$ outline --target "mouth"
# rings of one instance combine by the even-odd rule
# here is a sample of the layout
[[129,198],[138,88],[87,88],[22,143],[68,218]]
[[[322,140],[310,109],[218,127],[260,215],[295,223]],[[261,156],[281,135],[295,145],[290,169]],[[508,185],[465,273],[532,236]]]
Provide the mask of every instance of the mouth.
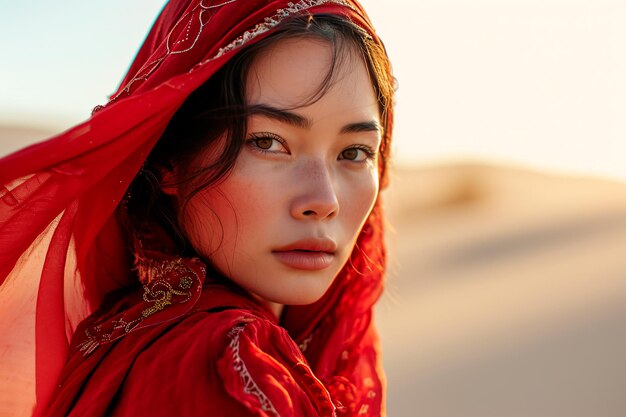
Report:
[[282,263],[286,266],[291,268],[303,270],[321,270],[330,266],[334,260],[337,247],[336,243],[332,239],[326,238],[310,238],[297,241],[282,247],[272,250],[272,254]]
[[337,248],[337,244],[332,239],[324,237],[325,238],[312,238],[302,239],[291,243],[284,246],[273,249],[273,252],[291,251],[308,252],[324,252],[333,255]]

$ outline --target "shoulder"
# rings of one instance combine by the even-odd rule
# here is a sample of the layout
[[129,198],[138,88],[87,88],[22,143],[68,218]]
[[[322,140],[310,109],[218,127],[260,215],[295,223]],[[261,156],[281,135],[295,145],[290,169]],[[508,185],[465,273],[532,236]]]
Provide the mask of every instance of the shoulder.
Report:
[[63,372],[58,391],[57,414],[96,415],[104,413],[111,416],[144,415],[163,416],[176,415],[247,416],[304,416],[334,415],[334,408],[328,393],[312,372],[299,348],[286,331],[248,299],[230,290],[217,286],[195,291],[191,287],[158,281],[142,291],[133,293],[103,314],[94,316],[79,326],[72,344],[70,358]]
[[266,320],[255,320],[250,322],[237,324],[227,333],[228,345],[222,353],[216,363],[218,373],[228,394],[251,410],[262,410],[269,415],[319,416],[334,415],[334,407],[328,393],[322,384],[313,374],[300,350],[284,329]]
[[101,385],[97,395],[106,391],[111,401],[107,406],[109,415],[176,415],[301,416],[333,416],[334,408],[326,390],[313,374],[300,350],[285,329],[249,310],[236,308],[227,308],[218,310],[194,312],[176,323],[162,328],[147,329],[129,334],[115,344],[101,360],[90,377],[92,384],[101,381],[111,385],[110,389]]

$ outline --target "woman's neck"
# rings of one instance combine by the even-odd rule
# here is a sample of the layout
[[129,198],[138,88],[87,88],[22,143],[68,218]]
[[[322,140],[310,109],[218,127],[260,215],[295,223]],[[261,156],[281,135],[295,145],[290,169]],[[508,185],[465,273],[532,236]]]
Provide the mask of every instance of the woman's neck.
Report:
[[277,321],[280,322],[281,316],[285,305],[272,302],[266,301],[263,300],[262,302],[267,305],[269,309],[273,312],[275,316]]

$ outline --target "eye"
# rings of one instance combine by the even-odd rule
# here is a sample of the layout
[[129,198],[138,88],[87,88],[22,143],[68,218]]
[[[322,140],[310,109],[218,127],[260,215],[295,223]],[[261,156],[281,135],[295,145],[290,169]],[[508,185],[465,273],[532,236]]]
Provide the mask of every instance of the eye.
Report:
[[343,150],[340,154],[339,160],[346,160],[356,162],[364,162],[374,157],[374,152],[369,146],[363,145],[358,145]]
[[255,144],[260,148],[265,150],[269,150],[272,146],[275,140],[271,138],[259,138],[255,140]]
[[276,135],[268,132],[262,133],[256,133],[249,135],[252,137],[245,142],[253,149],[256,151],[272,153],[288,153],[283,139]]

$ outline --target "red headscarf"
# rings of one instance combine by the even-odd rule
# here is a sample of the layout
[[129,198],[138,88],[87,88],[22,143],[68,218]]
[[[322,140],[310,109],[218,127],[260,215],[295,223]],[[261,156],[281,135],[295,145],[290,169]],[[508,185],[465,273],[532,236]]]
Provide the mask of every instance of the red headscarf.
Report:
[[[326,13],[343,16],[366,30],[376,41],[380,42],[361,6],[353,0],[302,0],[295,2],[260,0],[181,0],[168,3],[157,20],[118,90],[106,105],[96,108],[92,117],[85,122],[55,137],[17,152],[0,160],[0,358],[0,414],[27,415],[36,401],[35,415],[41,414],[49,402],[68,356],[69,342],[78,324],[101,304],[105,294],[133,283],[138,279],[130,269],[132,259],[124,241],[120,215],[120,204],[128,187],[174,114],[190,93],[200,86],[243,47],[262,39],[286,18],[294,15]],[[349,261],[323,298],[310,306],[286,306],[282,325],[301,347],[312,370],[334,396],[341,397],[348,414],[381,415],[384,411],[382,372],[379,361],[377,338],[372,319],[372,307],[381,294],[385,256],[382,238],[382,214],[379,200],[362,231]],[[369,409],[355,408],[364,395],[369,395]],[[358,359],[345,360],[347,351],[357,353]],[[392,114],[390,110],[386,134],[390,135]]]

